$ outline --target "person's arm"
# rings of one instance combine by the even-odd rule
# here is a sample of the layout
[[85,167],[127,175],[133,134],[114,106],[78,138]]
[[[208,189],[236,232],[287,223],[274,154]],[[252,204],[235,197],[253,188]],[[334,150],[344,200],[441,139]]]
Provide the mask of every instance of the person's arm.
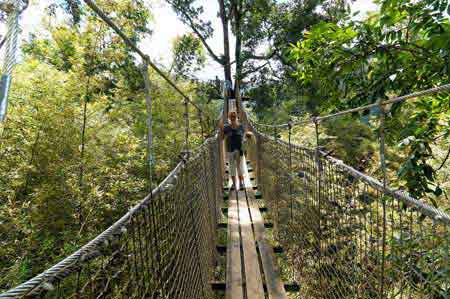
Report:
[[246,123],[244,126],[244,135],[247,139],[252,137],[253,135],[253,134],[248,127],[248,126]]

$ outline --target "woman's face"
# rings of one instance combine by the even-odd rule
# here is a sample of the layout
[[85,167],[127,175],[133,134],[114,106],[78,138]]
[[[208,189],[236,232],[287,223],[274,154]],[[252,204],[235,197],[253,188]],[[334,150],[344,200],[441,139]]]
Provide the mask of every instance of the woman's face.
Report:
[[231,121],[236,121],[237,117],[236,113],[231,113],[230,112],[229,117]]

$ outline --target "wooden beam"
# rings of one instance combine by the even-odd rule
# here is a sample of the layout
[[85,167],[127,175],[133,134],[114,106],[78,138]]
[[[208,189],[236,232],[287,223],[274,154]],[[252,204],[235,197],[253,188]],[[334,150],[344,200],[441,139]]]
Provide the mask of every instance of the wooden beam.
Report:
[[263,219],[258,207],[258,205],[254,198],[254,193],[249,189],[247,193],[251,217],[253,221],[253,225],[255,233],[255,238],[259,249],[266,282],[269,299],[286,299],[287,295],[282,283],[281,274],[277,265],[273,250],[269,244],[265,237],[265,231]]
[[[223,214],[227,214],[229,209],[228,207],[222,207],[221,209]],[[266,207],[261,207],[259,208],[260,212],[267,212],[268,210],[268,208]]]
[[[209,284],[210,284],[213,291],[225,291],[226,289],[226,282],[220,281],[210,281]],[[300,290],[300,286],[296,283],[286,283],[283,285],[286,292],[291,293],[299,292]],[[267,292],[267,288],[266,284],[263,284],[264,290],[266,292]]]
[[[228,223],[223,222],[219,222],[217,225],[217,228],[220,229],[224,229],[228,228]],[[267,222],[269,223],[264,223],[264,227],[267,228],[273,228],[274,226],[275,225],[271,222]]]
[[[217,252],[221,255],[225,255],[227,251],[227,246],[225,245],[217,245],[216,248]],[[273,250],[275,254],[280,254],[284,253],[284,251],[282,247],[280,246],[275,246],[274,245]]]
[[238,204],[236,196],[236,192],[231,192],[230,197],[230,201],[228,213],[228,223],[227,260],[226,287],[226,299],[243,299],[243,284],[241,264],[241,244],[239,230],[239,219]]
[[243,253],[243,257],[246,283],[245,284],[248,299],[263,299],[265,298],[264,294],[263,281],[261,273],[255,241],[255,237],[253,233],[252,223],[247,202],[246,196],[244,191],[239,191],[238,199],[239,215],[240,222]]

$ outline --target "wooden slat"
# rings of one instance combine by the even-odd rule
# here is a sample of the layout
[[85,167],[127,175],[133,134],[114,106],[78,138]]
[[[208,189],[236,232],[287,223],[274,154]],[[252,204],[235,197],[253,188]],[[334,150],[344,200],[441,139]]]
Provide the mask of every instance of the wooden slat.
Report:
[[241,229],[241,236],[242,242],[245,273],[245,282],[248,299],[265,299],[264,290],[261,272],[256,247],[255,239],[252,228],[252,224],[248,207],[245,192],[243,191],[239,191],[239,196],[238,200],[240,225]]
[[241,260],[240,244],[239,225],[238,205],[236,196],[236,192],[232,191],[230,195],[228,214],[228,231],[227,262],[226,285],[226,299],[243,299],[242,277]]
[[281,278],[280,272],[276,264],[273,250],[266,239],[265,236],[264,222],[257,203],[255,199],[253,190],[250,187],[247,192],[250,208],[250,212],[253,222],[256,241],[260,252],[268,294],[270,299],[286,299],[287,295]]

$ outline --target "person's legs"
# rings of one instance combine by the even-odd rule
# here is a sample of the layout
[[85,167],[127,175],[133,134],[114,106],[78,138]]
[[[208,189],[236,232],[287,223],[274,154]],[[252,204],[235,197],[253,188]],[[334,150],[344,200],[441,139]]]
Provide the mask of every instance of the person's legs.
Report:
[[244,176],[244,160],[242,155],[241,157],[239,152],[236,152],[237,166],[237,170],[239,178],[240,184],[240,188],[242,191],[245,187]]
[[233,186],[236,190],[236,173],[237,163],[234,153],[228,153],[229,167],[229,173],[231,177],[233,183],[232,188]]
[[229,189],[237,189],[237,188],[236,185],[237,187],[236,180],[236,176],[231,176],[232,182],[232,187]]

